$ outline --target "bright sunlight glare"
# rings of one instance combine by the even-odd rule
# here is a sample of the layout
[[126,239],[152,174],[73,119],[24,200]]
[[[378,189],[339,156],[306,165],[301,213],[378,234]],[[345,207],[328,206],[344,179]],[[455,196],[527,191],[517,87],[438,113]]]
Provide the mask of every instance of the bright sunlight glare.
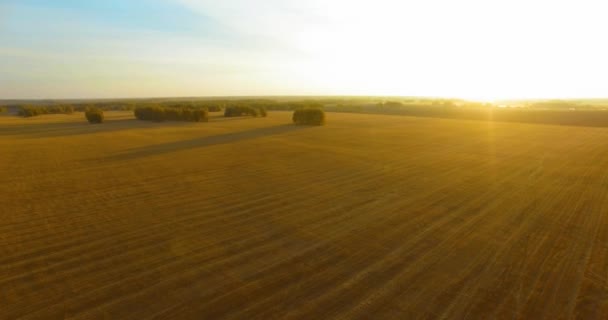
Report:
[[76,4],[72,1],[9,0],[0,4],[0,38],[3,42],[0,52],[0,95],[11,97],[67,97],[278,95],[373,95],[457,97],[469,99],[601,97],[608,91],[608,84],[601,79],[608,73],[608,51],[603,32],[608,28],[604,2],[595,0],[524,1],[480,0],[375,1],[317,0],[306,1],[284,0],[249,1],[245,0],[139,0],[127,3],[116,0]]
[[443,95],[485,101],[504,98],[568,97],[600,96],[608,89],[602,78],[608,71],[608,65],[603,58],[608,52],[605,42],[600,40],[602,31],[606,29],[606,20],[600,16],[604,5],[598,1],[575,2],[571,1],[435,1],[408,1],[342,2],[325,11],[331,22],[322,27],[305,30],[295,38],[297,45],[314,57],[306,68],[310,81],[315,81],[330,91],[382,95]]

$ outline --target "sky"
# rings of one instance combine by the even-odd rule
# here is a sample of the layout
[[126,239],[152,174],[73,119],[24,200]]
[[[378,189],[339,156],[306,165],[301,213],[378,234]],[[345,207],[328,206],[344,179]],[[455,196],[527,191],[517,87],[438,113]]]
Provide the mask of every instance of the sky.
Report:
[[452,97],[482,100],[530,98],[608,98],[608,42],[605,34],[608,29],[605,0],[226,0],[0,0],[0,99],[33,98],[110,98],[133,97],[309,95],[362,95]]

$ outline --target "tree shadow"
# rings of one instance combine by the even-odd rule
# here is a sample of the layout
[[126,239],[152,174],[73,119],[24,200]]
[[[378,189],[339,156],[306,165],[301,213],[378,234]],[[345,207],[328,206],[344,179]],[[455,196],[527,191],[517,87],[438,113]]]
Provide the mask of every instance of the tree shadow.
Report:
[[107,120],[102,124],[90,124],[84,120],[81,122],[47,122],[19,124],[4,126],[0,127],[0,136],[15,137],[26,137],[33,138],[56,137],[89,134],[126,130],[136,128],[144,128],[148,127],[144,122],[134,119],[117,119],[113,120]]
[[234,117],[226,117],[223,116],[219,117],[210,117],[210,121],[213,122],[223,122],[230,121],[247,120],[256,119],[256,118],[248,116]]
[[209,118],[210,122],[220,122],[233,121],[237,121],[241,120],[242,121],[246,120],[259,119],[265,119],[262,117],[242,116],[237,116],[225,117],[223,112],[212,112],[214,113],[210,113]]
[[[114,160],[116,161],[136,159],[144,157],[166,154],[185,150],[206,147],[216,145],[226,144],[246,140],[250,140],[267,136],[278,135],[301,130],[307,128],[313,128],[309,126],[298,126],[291,124],[287,124],[278,126],[258,128],[250,130],[211,136],[202,137],[194,139],[173,142],[154,145],[138,148],[130,149],[125,152],[103,158],[103,160]],[[101,159],[90,159],[97,161]]]
[[[132,129],[139,129],[154,128],[158,127],[159,122],[146,121],[143,121],[132,118],[120,119],[106,119],[103,124],[90,124],[83,118],[81,122],[68,121],[62,122],[38,122],[14,124],[0,126],[0,137],[38,138],[57,137],[113,132]],[[243,121],[255,119],[251,117],[226,117],[219,113],[210,117],[210,122]],[[169,121],[160,123],[164,125],[170,124],[173,127],[188,126],[192,125],[192,122]]]

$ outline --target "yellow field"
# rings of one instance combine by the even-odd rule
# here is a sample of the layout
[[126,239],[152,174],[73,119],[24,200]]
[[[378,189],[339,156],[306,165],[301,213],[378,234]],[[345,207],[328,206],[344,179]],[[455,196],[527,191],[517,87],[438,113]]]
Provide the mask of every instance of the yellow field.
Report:
[[325,127],[296,127],[289,124],[291,113],[271,112],[268,118],[226,119],[215,116],[210,123],[153,123],[134,120],[129,112],[108,112],[105,125],[88,125],[81,114],[44,116],[28,119],[0,116],[0,319],[274,319],[414,319],[418,318],[489,319],[605,319],[608,315],[608,129],[330,113]]

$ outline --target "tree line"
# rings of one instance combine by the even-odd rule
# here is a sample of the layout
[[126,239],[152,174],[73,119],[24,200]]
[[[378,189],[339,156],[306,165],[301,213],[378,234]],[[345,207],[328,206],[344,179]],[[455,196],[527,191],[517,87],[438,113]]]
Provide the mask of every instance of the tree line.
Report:
[[194,108],[185,106],[179,107],[178,106],[168,107],[158,105],[156,106],[147,106],[135,108],[134,113],[135,117],[140,120],[155,121],[159,122],[166,121],[178,121],[201,122],[209,122],[209,111],[205,108]]

